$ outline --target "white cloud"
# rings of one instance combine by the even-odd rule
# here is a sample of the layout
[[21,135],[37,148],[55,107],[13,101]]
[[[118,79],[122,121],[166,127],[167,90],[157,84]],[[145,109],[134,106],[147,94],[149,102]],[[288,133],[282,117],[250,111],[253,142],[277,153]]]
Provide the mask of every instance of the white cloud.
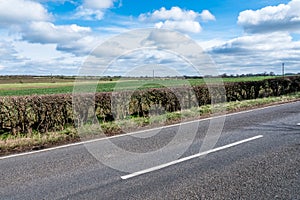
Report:
[[169,10],[167,10],[167,9],[163,7],[153,12],[149,12],[145,14],[141,14],[139,17],[139,20],[145,22],[155,22],[155,27],[158,28],[163,28],[177,30],[183,32],[197,33],[201,32],[202,28],[199,21],[200,19],[204,20],[202,21],[215,20],[215,17],[207,10],[202,11],[202,13],[199,13],[192,10],[185,10],[178,7],[173,7]]
[[79,58],[82,59],[78,61],[78,57],[74,58],[76,57],[64,56],[66,57],[61,57],[45,60],[31,60],[21,63],[12,63],[6,66],[1,72],[2,75],[18,75],[22,74],[35,75],[49,75],[53,74],[54,75],[77,75],[78,69],[81,64],[81,60],[85,59],[81,57]]
[[141,15],[141,17],[145,16],[146,18],[148,14],[148,18],[149,16],[151,20],[173,20],[178,21],[195,20],[199,15],[199,13],[195,12],[192,10],[182,10],[181,8],[177,7],[173,7],[169,10],[163,7],[159,10],[157,10],[152,13],[149,13],[145,15]]
[[77,11],[74,16],[75,18],[79,18],[87,20],[101,20],[104,16],[105,10],[111,8],[114,6],[114,2],[117,0],[84,0],[82,5],[77,8]]
[[83,7],[93,9],[104,9],[111,8],[113,5],[115,0],[84,0],[83,5]]
[[81,6],[77,8],[77,11],[75,15],[73,16],[76,18],[78,18],[86,20],[99,20],[103,19],[104,15],[104,11],[102,10],[97,10],[85,8]]
[[48,20],[52,17],[50,15],[44,7],[40,4],[33,1],[25,0],[0,0],[0,26],[7,26],[26,23],[32,21],[41,21]]
[[18,62],[20,62],[24,60],[25,58],[23,56],[19,55],[17,51],[15,49],[14,43],[11,41],[4,40],[0,40],[0,61],[2,64],[5,63],[13,61]]
[[87,53],[92,50],[92,49],[98,40],[97,38],[92,36],[92,31],[90,27],[85,27],[79,26],[75,24],[69,25],[55,25],[50,22],[33,22],[28,26],[24,27],[22,34],[22,39],[32,43],[49,44],[53,44],[57,45],[57,50],[63,51],[75,54],[82,54]]
[[48,2],[54,2],[63,3],[67,1],[72,2],[74,1],[72,0],[34,0],[36,1],[45,3]]
[[187,62],[177,55],[165,51],[150,49],[140,49],[138,50],[132,51],[127,54],[123,55],[119,57],[110,64],[105,71],[105,75],[114,76],[120,75],[125,76],[152,76],[155,69],[156,76],[174,76],[193,75],[197,74],[196,70]]
[[247,10],[240,13],[238,19],[238,24],[242,26],[247,32],[256,33],[266,32],[283,31],[300,32],[300,0],[293,0],[286,4],[281,4],[277,6],[268,6],[258,10]]
[[282,50],[283,48],[287,48],[291,45],[292,40],[291,36],[285,33],[272,33],[270,34],[258,34],[242,36],[228,41],[215,49],[217,49],[224,52],[225,53],[228,49],[231,53],[234,49],[239,50],[235,53],[245,53],[241,50],[247,51],[245,50],[253,50],[254,52],[267,50],[266,51]]
[[211,48],[210,52],[217,63],[221,65],[224,71],[235,73],[259,73],[272,71],[279,74],[281,63],[284,62],[287,64],[287,72],[299,72],[299,68],[300,42],[295,40],[290,33],[300,33],[300,0],[292,0],[288,3],[275,6],[269,6],[256,10],[247,10],[240,13],[238,19],[238,24],[242,26],[246,32],[245,35],[228,41],[222,44]]
[[63,55],[63,52],[60,52],[56,50],[56,45],[54,44],[45,44],[33,43],[29,43],[25,41],[18,41],[14,43],[14,47],[15,51],[16,51],[28,60],[46,60],[51,59],[57,57],[59,57]]
[[198,22],[194,21],[170,21],[168,20],[164,22],[159,22],[155,24],[155,27],[158,28],[162,28],[176,30],[183,32],[198,33],[202,30],[201,26]]
[[116,34],[125,33],[123,32],[127,32],[131,29],[130,28],[118,26],[108,26],[104,27],[99,27],[95,29],[104,33]]
[[215,21],[216,20],[215,16],[211,14],[211,12],[207,10],[203,10],[200,15],[201,19],[204,21],[211,21],[209,20]]
[[[31,43],[50,44],[54,44],[57,50],[65,52],[72,53],[77,55],[81,54],[85,54],[91,51],[98,39],[92,35],[92,31],[90,27],[85,27],[74,24],[66,25],[56,25],[51,22],[52,16],[40,3],[29,0],[0,0],[0,29],[3,25],[3,30],[7,30],[7,35],[11,35],[11,43],[15,44],[17,40],[27,41]],[[103,4],[102,0],[98,5],[90,4],[91,7],[105,7],[110,5],[108,4]],[[7,53],[4,54],[8,57],[16,52]],[[4,48],[14,52],[14,48],[10,48]],[[48,0],[51,1],[59,2],[59,0]],[[14,56],[14,59],[19,59]],[[64,3],[64,0],[60,1]],[[0,50],[0,53],[4,50]]]
[[81,55],[85,55],[91,52],[103,39],[98,38],[93,36],[85,36],[77,40],[71,41],[69,41],[65,43],[60,43],[58,44],[56,49],[60,51],[62,51],[70,53],[81,56]]
[[33,22],[28,26],[30,27],[25,27],[24,33],[23,35],[23,39],[27,40],[33,43],[43,43],[41,44],[50,43],[61,43],[65,42],[79,39],[91,31],[92,30],[88,27],[82,27],[75,24],[69,25],[61,25],[57,26],[52,23],[48,22]]
[[227,41],[217,38],[214,39],[206,40],[205,39],[197,40],[197,42],[200,46],[205,52],[209,51],[215,47],[216,47],[220,46],[226,42]]
[[276,73],[280,73],[280,66],[282,62],[287,63],[287,70],[290,72],[299,72],[300,41],[294,41],[290,35],[286,33],[276,33],[247,35],[236,38],[217,46],[213,47],[209,52],[211,53],[212,57],[221,67],[224,72],[230,73],[230,70],[233,74],[238,73],[240,74],[245,73],[262,73],[265,71],[269,72],[272,71]]
[[8,50],[0,52],[0,65],[5,66],[1,72],[2,75],[11,74],[34,74],[39,75],[62,74],[68,74],[72,75],[77,73],[79,67],[84,59],[84,57],[76,56],[61,51],[57,51],[55,44],[35,44],[29,43],[22,41],[14,41],[13,44],[7,41],[4,43],[0,43],[0,48],[4,47]]

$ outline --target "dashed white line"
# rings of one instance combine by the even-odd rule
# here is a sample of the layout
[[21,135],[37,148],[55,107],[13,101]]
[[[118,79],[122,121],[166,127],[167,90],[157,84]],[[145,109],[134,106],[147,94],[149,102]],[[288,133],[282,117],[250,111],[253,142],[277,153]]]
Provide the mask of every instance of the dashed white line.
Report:
[[194,158],[200,157],[208,154],[223,150],[245,143],[258,139],[263,137],[263,135],[259,135],[254,137],[253,137],[236,142],[223,146],[216,148],[203,152],[190,156],[179,159],[174,161],[157,166],[143,170],[136,172],[127,175],[121,176],[121,179],[125,180],[151,172],[159,170],[170,166],[173,165],[190,160]]

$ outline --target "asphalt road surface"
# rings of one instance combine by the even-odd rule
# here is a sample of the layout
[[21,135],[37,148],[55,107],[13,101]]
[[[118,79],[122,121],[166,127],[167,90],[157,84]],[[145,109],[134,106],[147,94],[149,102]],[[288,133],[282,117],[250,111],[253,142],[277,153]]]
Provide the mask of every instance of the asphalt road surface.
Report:
[[[300,101],[226,116],[224,128],[222,122],[223,118],[214,118],[182,124],[181,126],[171,126],[133,134],[57,148],[33,153],[0,158],[0,199],[144,199],[300,199],[300,125]],[[218,133],[218,125],[223,127],[222,132]]]

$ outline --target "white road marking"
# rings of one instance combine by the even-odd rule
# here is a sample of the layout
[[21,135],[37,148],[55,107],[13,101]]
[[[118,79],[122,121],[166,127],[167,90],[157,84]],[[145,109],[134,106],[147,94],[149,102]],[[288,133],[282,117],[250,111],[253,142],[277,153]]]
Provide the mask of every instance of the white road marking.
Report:
[[68,148],[68,147],[81,145],[96,142],[103,140],[110,139],[132,135],[143,133],[149,131],[154,131],[160,129],[174,127],[193,123],[198,122],[205,121],[213,119],[215,119],[223,117],[232,116],[251,112],[256,111],[282,106],[284,105],[296,103],[297,102],[293,102],[291,103],[281,104],[275,105],[259,108],[248,110],[233,113],[217,116],[196,120],[169,125],[156,128],[155,128],[133,132],[125,134],[117,135],[114,136],[101,138],[92,140],[79,142],[50,148],[34,151],[16,154],[0,157],[0,160],[5,159],[16,157],[23,156],[45,152],[64,148]]
[[300,126],[300,123],[297,123],[297,126]]
[[162,169],[170,166],[173,165],[189,160],[202,156],[229,148],[242,144],[248,142],[258,139],[263,137],[263,135],[259,135],[254,137],[253,137],[236,142],[223,146],[213,149],[203,152],[190,156],[179,159],[174,161],[157,166],[143,170],[126,175],[120,177],[124,180],[128,179],[144,174]]

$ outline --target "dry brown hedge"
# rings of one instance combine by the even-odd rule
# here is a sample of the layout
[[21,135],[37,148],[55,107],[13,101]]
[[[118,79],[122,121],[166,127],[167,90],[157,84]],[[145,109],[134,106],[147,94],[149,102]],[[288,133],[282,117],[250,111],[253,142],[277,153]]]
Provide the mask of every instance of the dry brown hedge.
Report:
[[[111,92],[73,96],[68,94],[29,96],[0,97],[0,134],[10,132],[14,134],[21,133],[30,133],[34,130],[41,132],[62,130],[67,126],[85,123],[95,120],[108,121],[134,116],[148,116],[151,109],[155,108],[159,108],[167,112],[171,112],[211,103],[212,102],[237,101],[256,98],[282,95],[300,91],[300,76],[283,78],[267,79],[262,81],[225,83],[224,88],[215,85],[208,87],[204,85],[192,87],[163,88],[142,90],[118,92]],[[221,95],[223,88],[226,92],[226,95]],[[73,109],[72,99],[76,103]]]

